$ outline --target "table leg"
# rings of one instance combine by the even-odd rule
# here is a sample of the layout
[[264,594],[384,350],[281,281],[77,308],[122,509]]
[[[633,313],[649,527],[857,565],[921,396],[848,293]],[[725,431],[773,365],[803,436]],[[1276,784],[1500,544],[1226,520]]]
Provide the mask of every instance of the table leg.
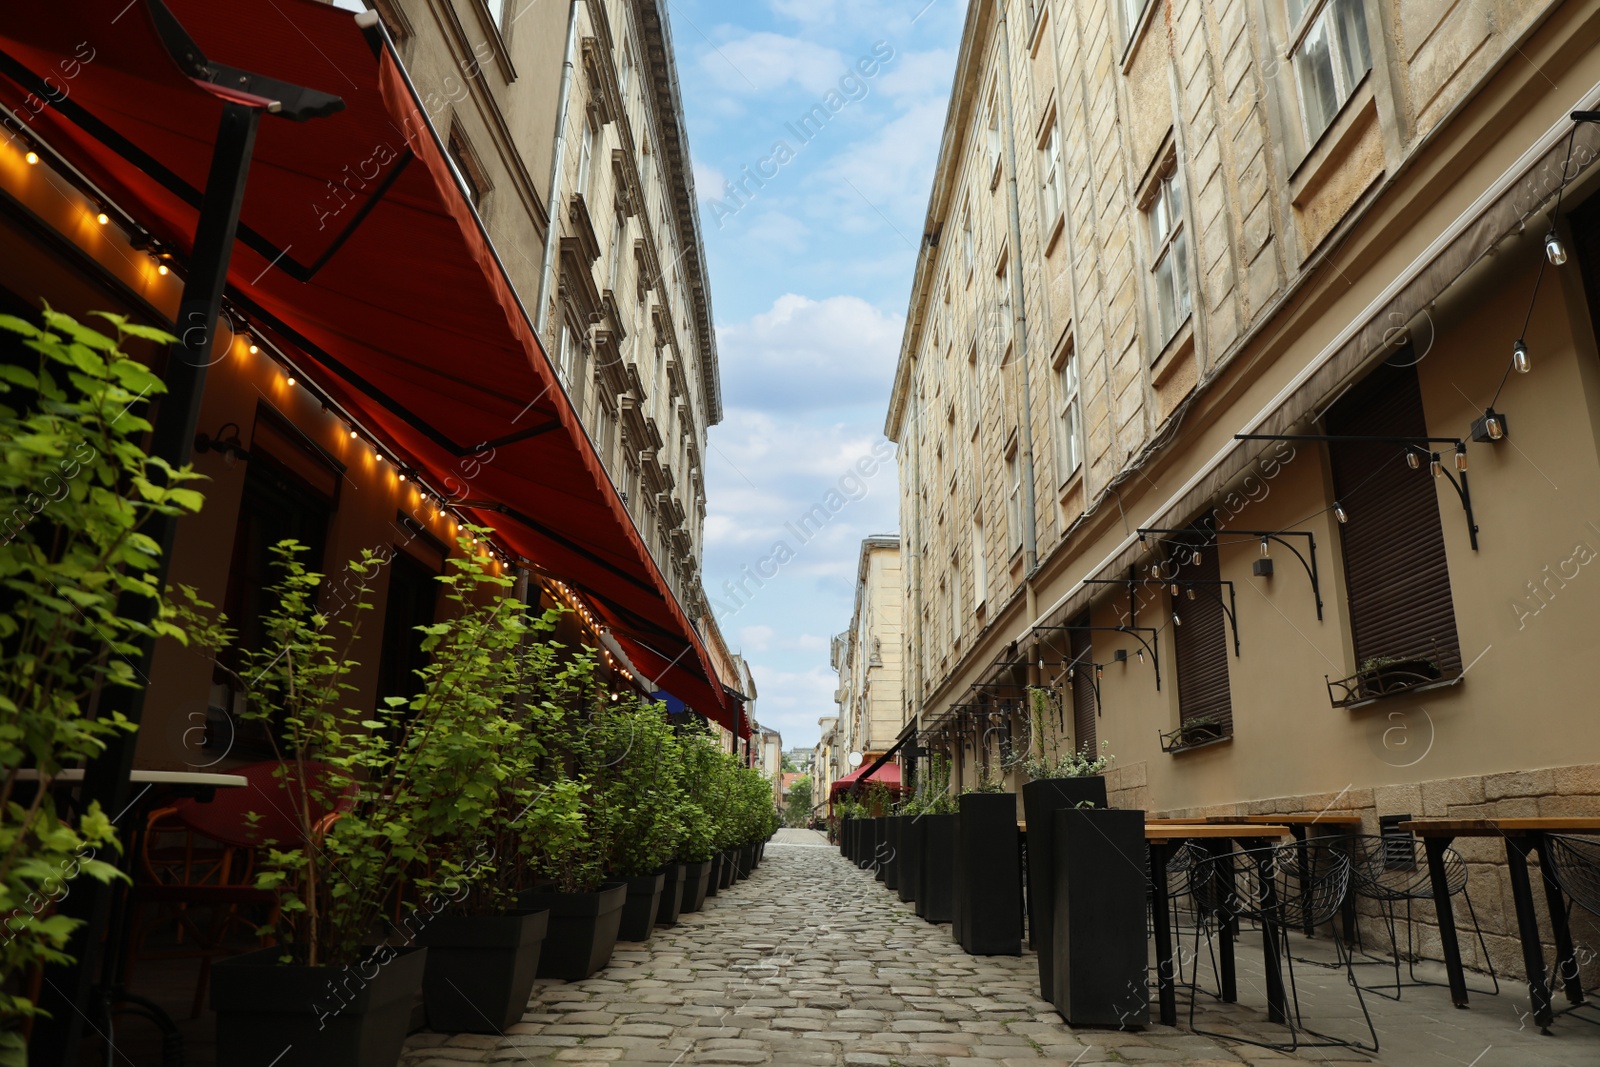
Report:
[[1217,934],[1219,959],[1221,1000],[1226,1003],[1237,1002],[1237,987],[1234,954],[1234,923],[1232,906],[1236,899],[1236,888],[1231,858],[1221,861],[1226,857],[1232,857],[1232,841],[1219,844],[1213,843],[1207,846],[1208,853],[1219,860],[1214,866],[1215,874],[1212,893],[1219,906],[1213,913]]
[[1280,927],[1273,917],[1278,909],[1275,880],[1276,874],[1274,852],[1256,842],[1254,857],[1260,881],[1260,905],[1264,952],[1264,966],[1269,1022],[1284,1024],[1287,1016],[1285,992],[1280,958],[1281,954]]
[[1556,971],[1562,981],[1566,998],[1573,1005],[1585,1003],[1580,971],[1567,918],[1566,903],[1562,890],[1550,876],[1544,834],[1531,835],[1540,857],[1542,878],[1557,956]]
[[[1357,940],[1356,892],[1353,877],[1347,885],[1340,905],[1341,921],[1346,949],[1353,949]],[[1353,871],[1357,863],[1357,838],[1353,834],[1345,837],[1345,850]]]
[[1527,854],[1534,844],[1529,837],[1509,837],[1505,838],[1509,874],[1522,945],[1531,1006],[1535,1021],[1545,1033],[1552,1020],[1552,1010],[1549,989],[1545,981],[1542,945],[1527,866]]
[[1444,957],[1452,1000],[1457,1008],[1467,1008],[1468,998],[1443,855],[1454,838],[1441,836],[1427,836],[1424,840],[1432,891],[1438,920],[1442,953]]
[[[1292,825],[1291,830],[1297,844],[1297,856],[1299,864],[1299,883],[1303,900],[1309,900],[1311,895],[1311,873],[1309,869],[1309,853],[1306,845],[1308,829],[1305,825]],[[1303,934],[1308,938],[1314,937],[1314,926],[1309,908],[1304,908]]]
[[1176,976],[1172,940],[1167,866],[1171,847],[1165,843],[1152,842],[1149,847],[1150,874],[1152,885],[1152,915],[1154,930],[1158,985],[1159,1017],[1163,1025],[1176,1027],[1175,984]]

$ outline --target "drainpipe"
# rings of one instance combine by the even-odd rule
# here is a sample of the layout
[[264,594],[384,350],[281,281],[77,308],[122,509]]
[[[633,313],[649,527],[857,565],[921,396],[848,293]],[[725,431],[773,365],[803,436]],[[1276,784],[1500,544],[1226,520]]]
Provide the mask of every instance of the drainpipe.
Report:
[[1010,78],[1011,71],[1006,4],[999,4],[1000,78],[1005,114],[1004,122],[1010,240],[1011,244],[1009,271],[1013,313],[1013,331],[1021,381],[1022,416],[1020,426],[1024,481],[1024,533],[1025,573],[1031,590],[1031,577],[1037,566],[1037,547],[1031,400],[1028,345],[1021,263],[1021,239],[1012,97]]
[[549,347],[547,332],[549,317],[549,301],[555,266],[561,208],[566,139],[577,40],[578,10],[583,0],[572,0],[565,46],[554,139],[546,240],[539,289],[535,332],[541,343]]

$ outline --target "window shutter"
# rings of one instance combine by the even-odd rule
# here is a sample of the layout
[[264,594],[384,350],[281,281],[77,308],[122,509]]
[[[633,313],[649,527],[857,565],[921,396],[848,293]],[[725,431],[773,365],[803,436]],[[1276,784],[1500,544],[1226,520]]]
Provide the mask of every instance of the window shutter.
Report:
[[[1215,725],[1216,737],[1233,735],[1228,661],[1229,643],[1227,620],[1223,608],[1219,561],[1214,537],[1199,533],[1176,550],[1184,557],[1175,574],[1176,580],[1206,583],[1194,586],[1195,599],[1189,600],[1185,589],[1173,603],[1174,612],[1183,620],[1173,627],[1176,661],[1180,724],[1199,722]],[[1192,563],[1194,551],[1200,551],[1200,563]],[[1188,745],[1204,738],[1184,737]]]
[[[1357,668],[1372,658],[1432,658],[1447,677],[1460,671],[1461,661],[1436,486],[1426,462],[1414,471],[1405,461],[1403,446],[1388,443],[1336,442],[1329,445],[1336,498],[1349,516],[1339,528]],[[1415,366],[1394,367],[1386,363],[1345,394],[1326,414],[1327,432],[1334,435],[1427,436],[1427,429]],[[1395,358],[1411,359],[1409,348]]]
[[[1079,752],[1087,751],[1091,758],[1098,753],[1097,724],[1098,704],[1095,696],[1092,645],[1092,635],[1087,631],[1073,630],[1069,632],[1070,659],[1075,665],[1073,679],[1071,683],[1073,707],[1073,742]],[[1090,626],[1090,617],[1086,614],[1073,621],[1072,626]]]

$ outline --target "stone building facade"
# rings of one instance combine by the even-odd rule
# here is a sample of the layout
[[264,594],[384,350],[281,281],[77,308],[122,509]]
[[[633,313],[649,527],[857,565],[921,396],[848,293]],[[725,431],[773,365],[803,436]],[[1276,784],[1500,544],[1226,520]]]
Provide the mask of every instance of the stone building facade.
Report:
[[[1163,815],[1348,810],[1376,835],[1403,817],[1600,814],[1600,737],[1582,715],[1600,600],[1581,591],[1600,536],[1600,366],[1594,325],[1600,302],[1600,246],[1591,196],[1600,128],[1567,117],[1600,101],[1600,4],[1578,2],[1442,7],[1403,0],[1053,0],[1003,4],[970,4],[885,431],[900,447],[906,718],[969,786],[981,751],[1028,730],[1013,708],[1028,684],[1052,691],[1063,741],[1113,754],[1113,802]],[[1491,953],[1503,974],[1522,971],[1500,843],[1462,840]],[[1237,440],[1239,432],[1294,440]]]
[[[832,638],[831,664],[840,677],[835,699],[838,706],[837,749],[847,759],[850,753],[860,753],[865,767],[895,744],[902,726],[902,619],[899,538],[893,535],[875,535],[862,540],[858,565],[853,612],[849,629]],[[841,777],[853,769],[845,764],[834,776]]]

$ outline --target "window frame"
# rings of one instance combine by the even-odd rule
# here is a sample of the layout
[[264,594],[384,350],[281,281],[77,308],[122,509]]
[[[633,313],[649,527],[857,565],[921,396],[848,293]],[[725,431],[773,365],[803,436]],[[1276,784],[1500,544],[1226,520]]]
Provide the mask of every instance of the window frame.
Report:
[[[1149,241],[1151,260],[1149,268],[1150,283],[1155,299],[1155,316],[1161,351],[1180,332],[1193,313],[1192,279],[1188,257],[1187,213],[1184,209],[1184,180],[1175,153],[1169,149],[1165,160],[1152,179],[1140,207]],[[1162,267],[1175,263],[1181,272],[1182,281],[1181,294],[1174,282],[1172,322],[1168,325],[1162,298]],[[1164,218],[1168,219],[1166,231],[1158,236],[1156,223]]]
[[[1333,126],[1373,66],[1371,40],[1364,0],[1309,0],[1296,23],[1290,26],[1284,58],[1300,118],[1300,126],[1308,151]],[[1315,27],[1325,16],[1329,19],[1325,36],[1328,48],[1330,74],[1334,83],[1336,100],[1322,127],[1313,131],[1300,76],[1300,52]],[[1336,5],[1347,3],[1360,14],[1362,38],[1365,47],[1364,68],[1352,74],[1339,35],[1335,30],[1333,12]],[[1290,0],[1284,0],[1285,22],[1290,20]]]
[[1007,542],[1008,553],[1013,556],[1022,550],[1024,540],[1024,523],[1022,491],[1022,468],[1015,444],[1005,454]]
[[1062,162],[1060,127],[1056,114],[1052,113],[1048,121],[1046,135],[1041,140],[1039,148],[1043,158],[1040,170],[1040,179],[1042,219],[1046,240],[1052,235],[1057,222],[1064,214],[1066,203],[1065,171]]
[[[1075,345],[1069,340],[1055,368],[1057,449],[1058,481],[1063,486],[1072,480],[1083,466],[1084,452],[1082,439],[1081,376],[1076,361]],[[1067,383],[1069,369],[1071,382],[1070,390]],[[1062,455],[1064,447],[1069,456]]]

